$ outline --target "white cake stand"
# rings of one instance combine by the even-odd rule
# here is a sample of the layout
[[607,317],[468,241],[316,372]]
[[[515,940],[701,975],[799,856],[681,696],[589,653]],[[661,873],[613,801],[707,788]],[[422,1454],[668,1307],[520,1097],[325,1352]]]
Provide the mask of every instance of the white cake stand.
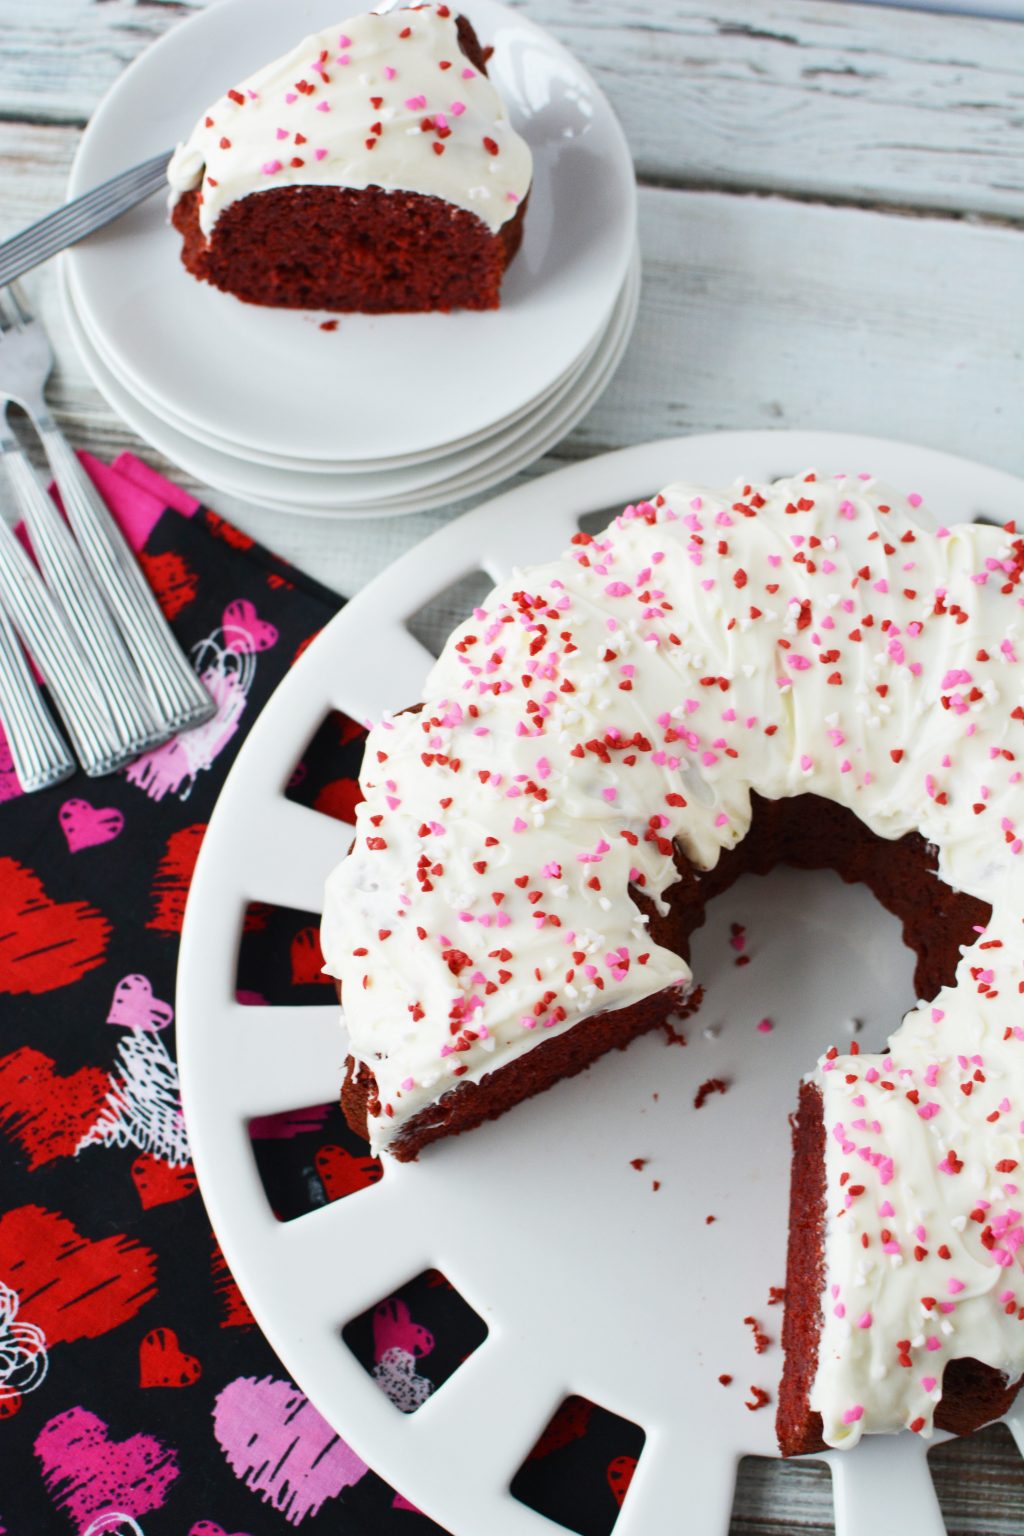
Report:
[[[471,1135],[432,1147],[415,1166],[388,1162],[379,1184],[283,1224],[270,1213],[246,1132],[249,1118],[334,1099],[347,1050],[335,1007],[241,1007],[234,1000],[238,942],[247,901],[318,911],[324,877],[346,850],[349,829],[285,798],[290,772],[329,709],[364,720],[417,699],[431,658],[406,628],[409,618],[458,578],[480,569],[494,580],[563,549],[585,513],[626,503],[680,477],[714,485],[799,471],[867,470],[921,493],[941,522],[1024,513],[1024,484],[1008,475],[927,449],[837,434],[752,431],[661,441],[592,459],[504,495],[433,534],[357,595],[301,658],[264,709],[229,775],[203,844],[184,921],[178,984],[178,1048],[186,1116],[202,1191],[223,1251],[257,1319],[295,1381],[364,1460],[455,1536],[528,1536],[557,1529],[508,1493],[509,1482],[559,1402],[576,1392],[643,1426],[646,1443],[616,1527],[616,1536],[719,1536],[728,1529],[738,1458],[774,1454],[773,1409],[746,1411],[750,1385],[776,1390],[781,1351],[755,1356],[744,1316],[755,1315],[777,1339],[781,1309],[767,1309],[768,1287],[784,1283],[788,1188],[789,1126],[799,1076],[859,1018],[866,1046],[879,1045],[912,1000],[910,958],[872,898],[827,874],[744,881],[719,902],[695,943],[695,970],[709,992],[683,1050],[650,1036]],[[342,1326],[429,1266],[439,1267],[490,1328],[484,1344],[411,1416],[397,1412],[341,1341]],[[938,1536],[943,1530],[921,1439],[906,1434],[831,1455],[838,1536],[873,1536],[897,1529]],[[747,924],[752,963],[739,970],[728,942],[729,919]],[[730,1091],[693,1110],[694,1088],[712,1075],[729,1079]]]

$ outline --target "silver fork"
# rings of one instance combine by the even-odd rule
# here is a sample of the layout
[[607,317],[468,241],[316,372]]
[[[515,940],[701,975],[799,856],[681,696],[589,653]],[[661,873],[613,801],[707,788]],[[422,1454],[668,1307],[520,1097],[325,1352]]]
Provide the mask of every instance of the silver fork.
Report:
[[216,707],[180,648],[125,539],[51,416],[42,393],[54,361],[43,326],[31,316],[23,297],[12,287],[0,292],[0,325],[6,313],[8,323],[0,340],[0,398],[14,400],[27,411],[40,437],[61,494],[62,502],[82,555],[100,587],[140,677],[159,738],[197,725],[212,715]]
[[116,739],[109,716],[97,694],[95,679],[72,631],[31,560],[4,518],[0,515],[0,601],[4,604],[20,637],[40,669],[86,774],[94,776],[112,772],[132,756]]
[[[70,531],[6,423],[4,406],[0,403],[0,458],[24,520],[39,567],[60,605],[83,655],[89,658],[99,689],[96,701],[109,720],[112,745],[122,747],[127,760],[163,739],[136,673],[94,579]],[[3,308],[0,304],[0,372],[3,365]]]
[[110,222],[166,185],[166,170],[171,151],[165,151],[115,176],[52,212],[0,244],[0,286],[5,286],[28,270]]
[[75,770],[75,761],[47,710],[5,609],[0,604],[0,716],[15,772],[22,789],[27,793],[47,788],[70,777]]

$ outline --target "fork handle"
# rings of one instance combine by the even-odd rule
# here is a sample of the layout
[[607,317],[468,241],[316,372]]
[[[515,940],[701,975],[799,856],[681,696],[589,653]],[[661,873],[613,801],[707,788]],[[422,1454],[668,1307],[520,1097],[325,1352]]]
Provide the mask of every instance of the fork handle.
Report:
[[142,678],[153,712],[160,725],[168,730],[189,729],[212,716],[216,706],[185,657],[127,543],[67,441],[47,414],[38,416],[35,421],[75,536],[111,607],[125,643]]
[[124,750],[114,734],[109,716],[97,698],[95,682],[75,637],[28,556],[4,518],[0,516],[0,594],[17,631],[44,676],[53,701],[65,725],[81,765],[89,776],[106,774],[123,765],[133,754]]
[[75,763],[65,742],[47,710],[6,612],[0,607],[0,716],[16,775],[23,791],[29,793],[63,782],[75,772]]
[[101,700],[126,751],[137,754],[154,745],[167,734],[159,731],[138,677],[102,597],[94,577],[70,531],[21,448],[0,432],[0,453],[10,483],[22,511],[38,563],[96,677]]

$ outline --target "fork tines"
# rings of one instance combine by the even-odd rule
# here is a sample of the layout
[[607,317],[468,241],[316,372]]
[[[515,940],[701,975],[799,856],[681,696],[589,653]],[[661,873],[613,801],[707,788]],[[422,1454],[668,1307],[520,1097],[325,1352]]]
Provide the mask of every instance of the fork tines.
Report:
[[47,788],[70,777],[76,769],[74,759],[47,710],[5,609],[0,604],[0,717],[15,772],[22,789],[27,793]]

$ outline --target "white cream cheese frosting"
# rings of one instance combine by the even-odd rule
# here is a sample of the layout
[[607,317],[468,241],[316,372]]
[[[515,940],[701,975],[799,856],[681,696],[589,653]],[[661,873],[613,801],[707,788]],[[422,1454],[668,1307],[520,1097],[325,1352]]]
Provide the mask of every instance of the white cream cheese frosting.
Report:
[[465,1079],[476,1080],[585,1018],[691,981],[687,964],[650,941],[632,889],[661,902],[674,878],[673,841],[702,869],[747,833],[752,790],[771,800],[811,791],[851,808],[874,832],[892,839],[914,829],[938,848],[940,878],[992,905],[990,925],[964,953],[955,985],[910,1014],[883,1056],[835,1055],[819,1064],[828,1148],[827,1276],[818,1374],[811,1398],[830,1444],[851,1445],[865,1430],[930,1429],[946,1360],[977,1358],[1017,1378],[1024,1369],[1024,1199],[1018,1193],[1024,1132],[1024,807],[1018,758],[1024,743],[1021,601],[1024,543],[1013,532],[974,524],[928,533],[913,516],[919,500],[861,475],[807,476],[720,491],[680,484],[624,512],[597,540],[581,533],[565,557],[509,578],[453,634],[427,680],[423,710],[383,720],[369,735],[353,851],[328,879],[322,935],[327,971],[340,979],[353,1056],[373,1070],[381,1102],[370,1128],[374,1150],[385,1149],[409,1121]]
[[226,92],[199,120],[188,139],[178,147],[167,168],[172,204],[188,191],[201,186],[200,230],[208,236],[224,209],[242,197],[281,186],[314,185],[363,189],[370,186],[434,196],[477,215],[494,234],[515,214],[530,188],[533,158],[525,141],[515,132],[496,88],[461,51],[454,13],[445,4],[361,15],[308,36],[290,51]]

